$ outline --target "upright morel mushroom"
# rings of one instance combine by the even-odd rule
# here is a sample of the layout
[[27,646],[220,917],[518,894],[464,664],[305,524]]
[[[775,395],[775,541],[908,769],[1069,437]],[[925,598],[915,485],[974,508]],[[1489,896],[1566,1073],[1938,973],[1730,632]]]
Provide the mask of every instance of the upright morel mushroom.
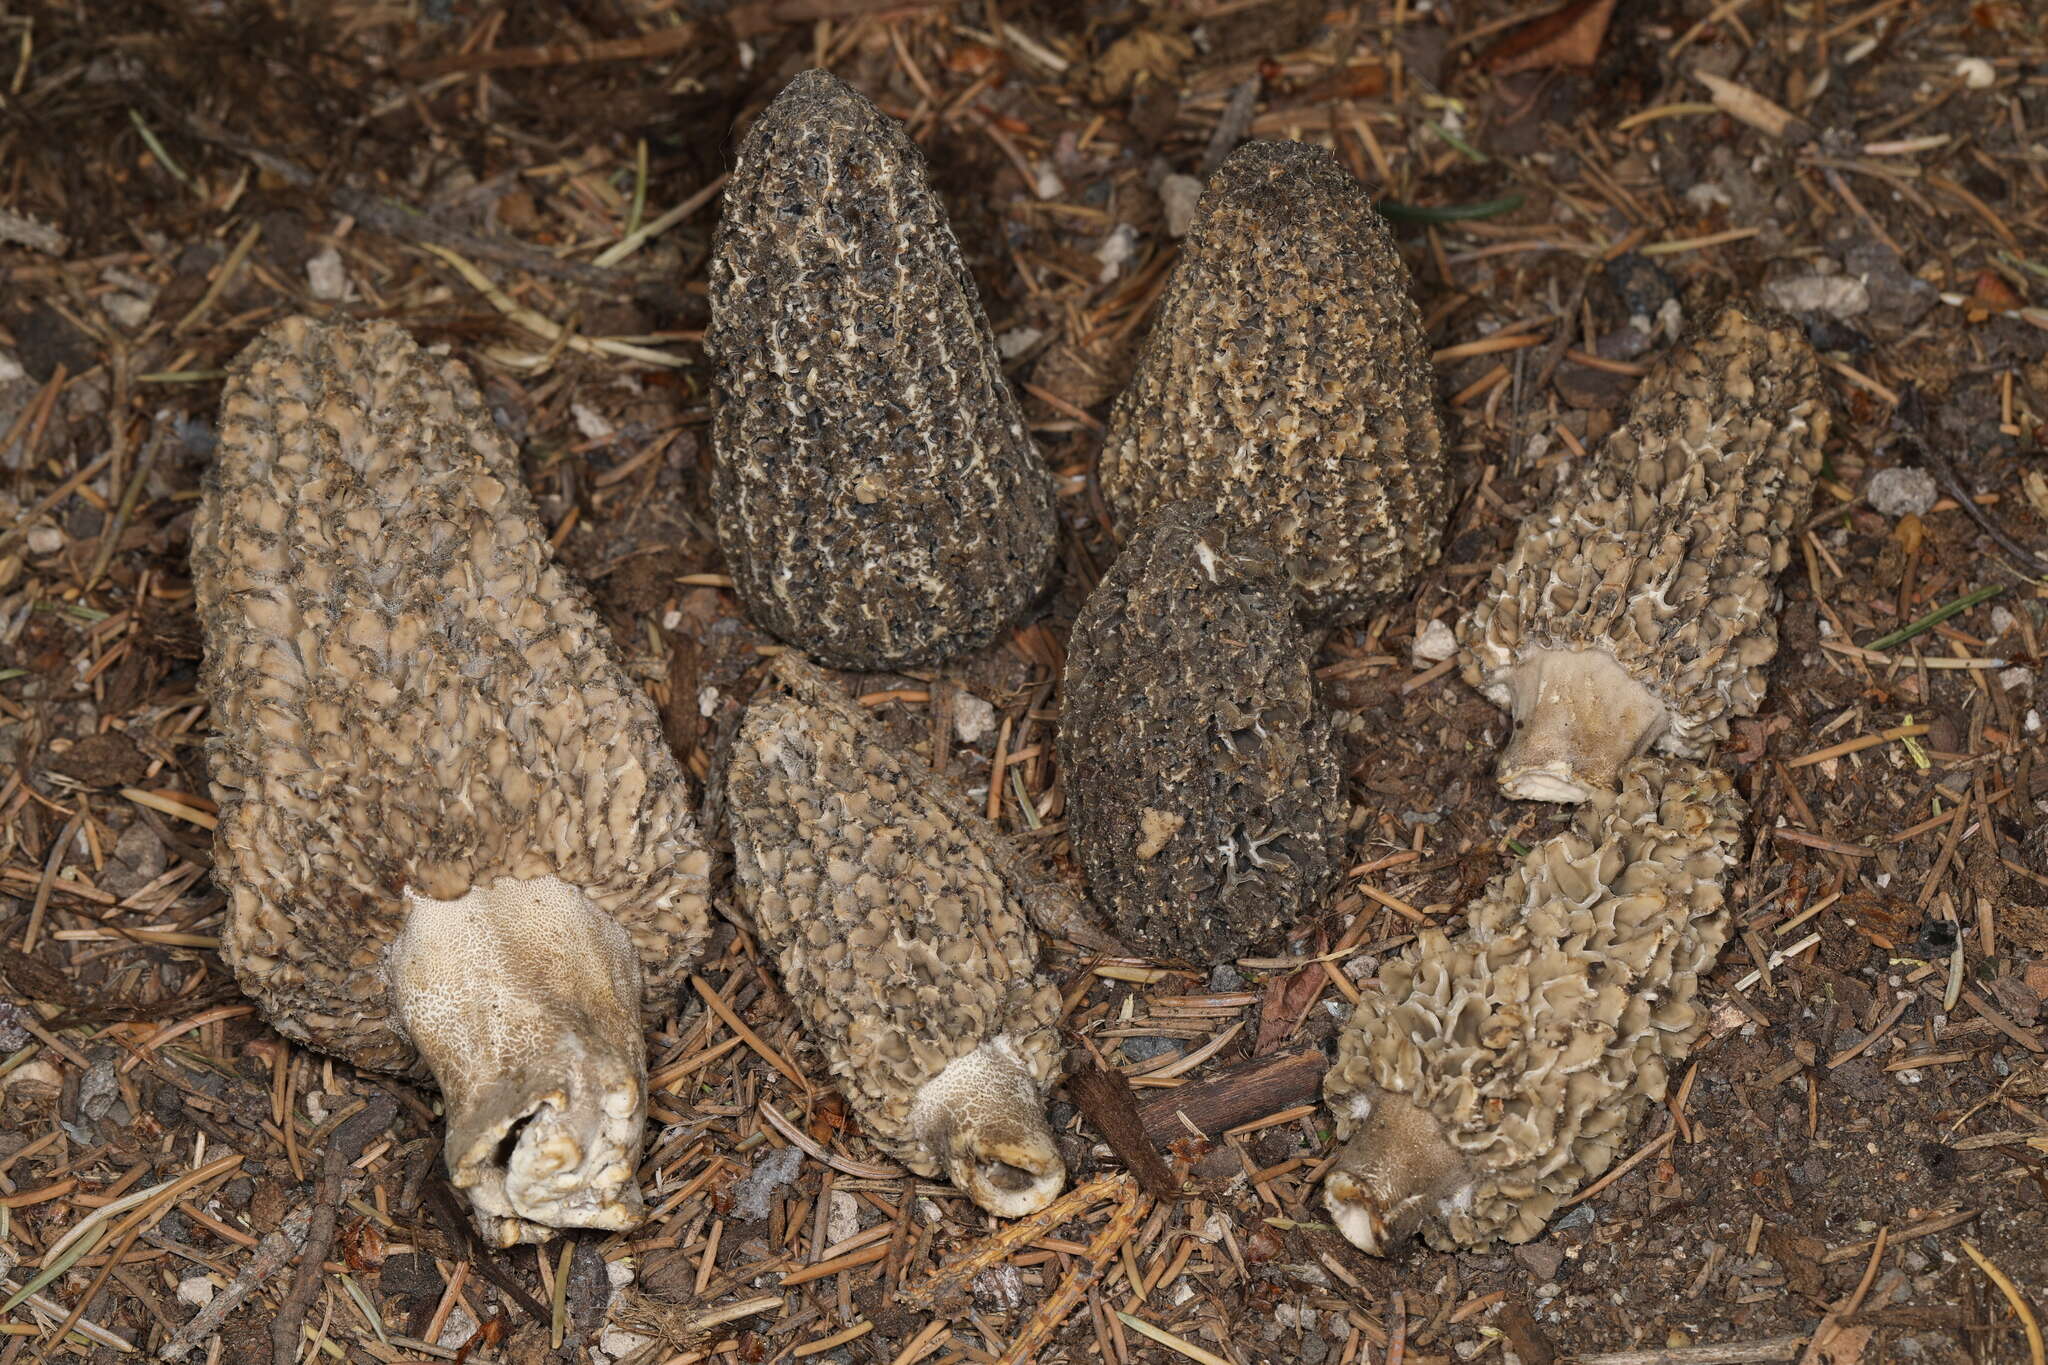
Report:
[[1314,645],[1290,608],[1290,585],[1260,535],[1194,501],[1166,505],[1149,518],[1087,600],[1071,634],[1062,699],[1060,754],[1071,841],[1093,898],[1120,936],[1142,951],[1206,966],[1272,947],[1289,926],[1319,908],[1338,874],[1344,804],[1328,714],[1318,702],[1312,677]]
[[229,898],[222,948],[240,983],[283,1034],[367,1067],[434,1076],[447,1102],[447,1167],[496,1244],[543,1239],[556,1227],[630,1228],[641,1215],[635,1172],[647,1104],[642,1011],[664,1008],[707,932],[707,862],[685,785],[648,700],[624,672],[583,593],[557,566],[509,448],[461,365],[428,356],[392,324],[326,325],[295,317],[268,329],[236,361],[224,393],[219,444],[194,529],[192,559],[214,733],[207,746],[220,813],[213,872]]
[[1435,558],[1446,493],[1443,440],[1433,398],[1433,372],[1406,270],[1366,191],[1327,151],[1298,142],[1248,142],[1225,161],[1207,188],[1129,387],[1114,406],[1100,460],[1100,483],[1118,519],[1135,521],[1164,502],[1195,497],[1271,539],[1312,620],[1353,620],[1406,587],[1416,570]]
[[942,206],[928,183],[923,156],[899,126],[826,71],[796,77],[758,119],[739,148],[713,245],[707,350],[714,360],[714,497],[718,534],[738,594],[756,623],[834,667],[873,669],[937,661],[982,647],[1018,615],[1047,580],[1056,544],[1051,476],[1032,444]]
[[1627,419],[1559,489],[1547,509],[1523,523],[1511,556],[1493,570],[1479,603],[1459,625],[1463,677],[1511,714],[1515,726],[1498,768],[1502,787],[1511,797],[1572,802],[1611,789],[1624,762],[1654,744],[1664,752],[1695,758],[1728,733],[1728,718],[1754,714],[1766,691],[1765,668],[1777,649],[1777,574],[1786,566],[1791,530],[1806,513],[1829,424],[1816,358],[1795,324],[1758,321],[1730,306],[1664,358],[1636,390]]
[[1045,1093],[1061,1072],[1060,991],[1036,970],[1038,946],[1025,906],[1038,891],[996,832],[887,746],[849,702],[809,666],[784,653],[775,666],[797,694],[762,691],[745,712],[725,780],[739,897],[773,955],[802,1024],[873,1140],[917,1175],[946,1175],[983,1208],[1005,1218],[1034,1213],[1058,1195],[1066,1173],[1045,1114]]
[[1738,857],[1745,806],[1721,772],[1679,760],[1640,757],[1628,765],[1618,791],[1599,794],[1578,812],[1571,828],[1537,845],[1470,908],[1468,927],[1454,938],[1432,928],[1380,972],[1381,989],[1365,993],[1343,1033],[1323,1091],[1345,1145],[1326,1183],[1325,1203],[1344,1236],[1369,1253],[1386,1254],[1412,1232],[1443,1250],[1533,1239],[1562,1200],[1607,1169],[1706,1024],[1696,996],[1730,931],[1722,878]]

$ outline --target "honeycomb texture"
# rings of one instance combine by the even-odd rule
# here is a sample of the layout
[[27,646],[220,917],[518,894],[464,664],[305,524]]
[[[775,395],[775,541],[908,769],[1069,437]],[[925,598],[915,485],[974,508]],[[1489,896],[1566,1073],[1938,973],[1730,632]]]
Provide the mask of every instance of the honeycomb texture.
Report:
[[[1434,1116],[1450,1146],[1463,1154],[1473,1183],[1420,1225],[1425,1241],[1443,1250],[1533,1239],[1559,1204],[1610,1167],[1706,1024],[1698,989],[1731,932],[1722,879],[1739,855],[1746,807],[1722,772],[1679,760],[1650,757],[1631,761],[1619,790],[1581,806],[1571,828],[1535,846],[1469,908],[1468,927],[1454,937],[1428,928],[1380,973],[1381,990],[1366,992],[1343,1032],[1323,1090],[1343,1139],[1379,1096],[1400,1095]],[[1346,1149],[1337,1168],[1370,1166],[1374,1154]]]
[[1060,751],[1070,836],[1093,899],[1120,937],[1141,951],[1205,966],[1269,948],[1297,921],[1320,908],[1337,875],[1345,807],[1328,714],[1317,701],[1312,675],[1314,645],[1292,611],[1288,584],[1266,542],[1194,501],[1166,504],[1145,523],[1086,602],[1071,635],[1061,706]]
[[707,350],[714,360],[714,501],[719,538],[739,596],[756,623],[831,667],[877,669],[940,661],[984,646],[1019,615],[1048,578],[1057,542],[1051,477],[1031,441],[944,211],[928,182],[923,156],[899,126],[834,76],[812,70],[796,77],[758,119],[741,145],[714,240]]
[[1061,1074],[1060,991],[1036,969],[1038,942],[1023,905],[1029,887],[1000,835],[876,737],[865,720],[815,671],[783,654],[776,667],[797,693],[764,690],[750,703],[732,749],[726,784],[738,893],[775,961],[805,1031],[872,1138],[891,1156],[922,1176],[942,1174],[945,1159],[911,1121],[918,1092],[951,1064],[993,1042],[1036,1083],[1041,1115],[1043,1093]]
[[685,783],[648,700],[626,675],[583,591],[558,568],[510,450],[461,365],[426,355],[395,325],[327,325],[292,317],[266,330],[236,361],[224,390],[219,446],[194,528],[192,562],[206,651],[202,682],[213,713],[208,753],[219,814],[214,875],[230,899],[222,950],[240,983],[283,1034],[368,1067],[421,1073],[415,1048],[391,1022],[384,959],[405,918],[404,889],[448,901],[503,878],[560,877],[624,926],[644,968],[644,1003],[651,1012],[669,1002],[707,932],[708,866]]
[[[1576,754],[1597,785],[1608,785],[1621,762],[1652,740],[1664,752],[1695,758],[1728,734],[1728,718],[1753,715],[1766,693],[1765,667],[1777,652],[1778,575],[1788,563],[1790,535],[1808,509],[1830,423],[1816,358],[1795,323],[1757,318],[1731,305],[1674,348],[1636,388],[1627,418],[1559,488],[1547,508],[1523,522],[1511,555],[1493,570],[1478,604],[1459,624],[1462,676],[1539,735],[1549,728],[1526,664],[1544,651],[1605,653],[1650,694],[1659,713],[1647,730],[1565,747],[1605,751]],[[1512,752],[1503,762],[1504,777],[1518,766]]]
[[1366,191],[1327,151],[1293,141],[1248,142],[1227,159],[1208,185],[1130,384],[1113,409],[1100,461],[1100,485],[1120,521],[1135,522],[1164,502],[1195,497],[1259,530],[1272,541],[1312,620],[1352,621],[1406,587],[1417,570],[1434,559],[1445,508],[1444,446],[1433,398],[1434,378],[1405,268]]

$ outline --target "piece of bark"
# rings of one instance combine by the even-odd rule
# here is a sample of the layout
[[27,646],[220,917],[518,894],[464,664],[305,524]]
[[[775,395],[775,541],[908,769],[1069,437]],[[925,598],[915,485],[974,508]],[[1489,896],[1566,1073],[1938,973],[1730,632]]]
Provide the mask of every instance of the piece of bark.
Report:
[[1068,1078],[1066,1090],[1089,1123],[1100,1133],[1146,1193],[1163,1200],[1172,1199],[1179,1188],[1141,1117],[1134,1091],[1125,1075],[1091,1062],[1079,1068]]
[[1315,1100],[1328,1061],[1319,1049],[1259,1058],[1227,1069],[1209,1080],[1176,1088],[1138,1105],[1138,1114],[1147,1137],[1159,1147],[1190,1135],[1179,1115],[1184,1114],[1206,1138],[1283,1109]]

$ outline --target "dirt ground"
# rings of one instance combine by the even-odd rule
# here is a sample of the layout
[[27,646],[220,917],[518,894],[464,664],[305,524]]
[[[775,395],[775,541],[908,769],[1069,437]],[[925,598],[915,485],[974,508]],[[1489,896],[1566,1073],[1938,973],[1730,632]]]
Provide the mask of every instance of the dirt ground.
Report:
[[[1635,0],[1555,6],[1457,0],[899,4],[878,0],[405,0],[360,4],[72,2],[0,6],[0,1122],[0,1365],[76,1354],[205,1360],[1059,1361],[2040,1362],[2048,1295],[2048,767],[2042,743],[2048,508],[2048,25],[2025,0]],[[477,1245],[442,1178],[433,1095],[284,1044],[241,997],[219,959],[187,541],[226,364],[263,325],[292,312],[392,319],[468,361],[522,452],[541,508],[699,779],[758,674],[760,636],[737,614],[709,528],[704,276],[720,181],[747,123],[795,70],[825,64],[906,122],[928,155],[1063,499],[1061,584],[1008,640],[937,675],[847,678],[880,718],[1053,867],[1068,867],[1052,741],[1063,638],[1112,553],[1091,472],[1103,422],[1174,259],[1185,192],[1244,137],[1304,137],[1332,147],[1389,207],[1436,350],[1457,491],[1442,558],[1407,602],[1329,641],[1320,670],[1350,755],[1354,868],[1330,914],[1299,926],[1288,956],[1191,973],[1106,963],[1054,944],[1075,1045],[1136,1076],[1138,1100],[1255,1094],[1235,1131],[1171,1143],[1179,1197],[1144,1196],[1064,1091],[1054,1102],[1077,1192],[1054,1220],[1008,1237],[951,1189],[878,1168],[748,936],[727,927],[651,1043],[650,1221],[631,1233],[495,1254]],[[1794,551],[1768,702],[1720,754],[1752,804],[1752,846],[1730,892],[1740,927],[1707,992],[1716,1022],[1619,1175],[1512,1252],[1367,1259],[1334,1235],[1314,1195],[1331,1143],[1314,1084],[1343,1006],[1423,919],[1443,924],[1563,813],[1503,800],[1490,775],[1504,717],[1415,645],[1460,614],[1562,470],[1616,423],[1633,385],[1684,322],[1727,296],[1790,308],[1823,354],[1838,420],[1821,489]]]

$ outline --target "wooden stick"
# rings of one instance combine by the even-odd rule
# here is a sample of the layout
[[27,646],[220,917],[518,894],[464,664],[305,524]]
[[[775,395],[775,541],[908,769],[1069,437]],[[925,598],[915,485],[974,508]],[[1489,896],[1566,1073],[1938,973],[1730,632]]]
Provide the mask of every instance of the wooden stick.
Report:
[[1147,1138],[1158,1147],[1190,1135],[1182,1116],[1205,1136],[1212,1137],[1271,1113],[1314,1099],[1327,1064],[1319,1049],[1264,1057],[1228,1068],[1208,1080],[1184,1086],[1143,1102],[1137,1110]]

